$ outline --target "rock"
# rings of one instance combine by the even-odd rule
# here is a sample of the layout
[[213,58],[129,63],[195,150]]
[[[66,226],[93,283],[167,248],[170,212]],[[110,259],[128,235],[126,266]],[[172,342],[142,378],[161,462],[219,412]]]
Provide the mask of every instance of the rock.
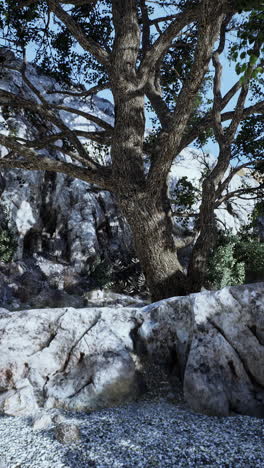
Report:
[[83,298],[79,296],[71,295],[64,291],[53,288],[47,288],[43,289],[39,295],[32,298],[28,298],[28,302],[31,307],[45,308],[50,307],[54,308],[69,307],[80,308],[84,306],[85,302]]
[[78,426],[74,424],[69,424],[61,423],[55,427],[54,434],[56,439],[60,442],[65,444],[69,444],[74,443],[80,441],[81,437],[81,435],[80,430]]
[[[13,367],[11,363],[11,368],[1,369],[0,372],[0,387],[1,391],[0,395],[0,412],[1,412],[7,415],[16,416],[26,416],[30,414],[34,414],[38,407],[37,403],[35,399],[34,390],[31,384],[28,379],[20,378],[13,380]],[[4,389],[9,389],[5,391],[2,391]]]
[[[178,401],[176,381],[182,380],[184,397],[189,406],[195,411],[210,415],[225,416],[237,413],[264,418],[264,282],[245,286],[227,287],[219,291],[205,291],[185,297],[175,297],[142,307],[140,303],[132,307],[101,307],[42,309],[11,312],[4,309],[0,310],[0,412],[12,415],[29,415],[44,407],[46,412],[54,408],[88,411],[118,405],[139,396],[143,389],[141,373],[147,360],[149,369],[161,369],[161,383],[168,385],[163,372],[171,374],[172,398]],[[97,293],[90,300],[100,300]],[[155,379],[150,382],[152,387],[158,384]]]
[[32,423],[33,429],[34,431],[39,430],[47,430],[51,428],[54,424],[53,419],[51,415],[45,412],[39,411],[32,419]]
[[7,463],[5,458],[1,453],[0,458],[0,468],[7,468]]
[[259,417],[264,417],[264,283],[233,287],[227,287],[219,291],[206,291],[185,297],[171,298],[148,306],[138,311],[137,317],[139,321],[138,336],[138,352],[142,351],[149,354],[149,359],[176,370],[178,374],[182,379],[185,399],[191,408],[195,411],[210,415],[227,416],[234,412]]
[[80,410],[87,411],[117,405],[137,397],[142,390],[140,377],[137,367],[137,360],[133,358],[134,344],[131,335],[136,326],[134,318],[137,308],[86,308],[80,309],[66,308],[18,311],[0,314],[0,412],[11,415],[34,415],[38,408],[63,408],[67,410]]
[[88,307],[100,306],[102,307],[109,306],[118,308],[121,307],[125,307],[130,306],[134,307],[139,306],[137,307],[142,307],[147,304],[147,301],[143,301],[141,298],[133,296],[134,297],[115,293],[111,291],[98,289],[90,291],[84,295],[84,299]]

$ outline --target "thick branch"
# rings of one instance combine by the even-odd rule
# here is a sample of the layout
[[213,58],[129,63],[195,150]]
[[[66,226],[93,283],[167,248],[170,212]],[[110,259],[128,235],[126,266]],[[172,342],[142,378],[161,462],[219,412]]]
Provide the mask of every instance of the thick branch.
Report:
[[202,3],[206,12],[199,27],[197,44],[196,48],[194,62],[189,77],[184,84],[178,98],[177,104],[173,116],[173,121],[171,124],[170,129],[162,134],[158,142],[156,149],[156,158],[154,158],[149,174],[149,186],[152,190],[156,186],[162,184],[170,169],[172,160],[179,151],[181,143],[188,121],[193,110],[193,105],[194,99],[198,92],[208,69],[208,65],[212,55],[212,49],[223,20],[222,6],[220,1],[217,8],[206,0]]
[[220,146],[224,144],[225,135],[223,127],[221,123],[221,111],[223,107],[222,98],[221,88],[222,72],[222,65],[220,61],[220,55],[223,51],[225,47],[226,37],[226,28],[231,19],[232,15],[227,15],[225,19],[222,23],[220,30],[220,37],[219,44],[217,49],[214,53],[212,58],[215,70],[213,91],[214,93],[214,100],[212,113],[213,115],[213,125],[216,138]]
[[142,18],[143,25],[142,40],[142,45],[143,55],[145,55],[146,51],[149,49],[150,45],[150,21],[148,13],[148,11],[145,0],[140,0],[140,6]]
[[224,195],[219,199],[217,200],[215,204],[215,208],[218,208],[223,202],[235,197],[237,198],[241,194],[245,194],[253,192],[258,192],[256,191],[264,189],[264,184],[261,184],[257,187],[255,187],[240,189],[230,192]]
[[[55,160],[41,155],[19,143],[13,138],[0,134],[0,143],[7,148],[11,149],[14,153],[19,155],[17,159],[12,159],[0,158],[0,168],[20,168],[30,170],[45,170],[63,173],[76,178],[98,185],[107,190],[112,190],[111,170],[109,168],[91,169],[77,166],[73,164]],[[25,159],[21,159],[22,155]]]
[[76,92],[68,90],[61,90],[47,91],[47,94],[63,94],[72,96],[77,97],[82,97],[94,95],[103,90],[106,89],[110,88],[111,84],[108,82],[100,85],[96,85],[87,90],[80,92]]
[[67,28],[78,42],[82,48],[90,53],[103,65],[108,66],[109,64],[109,54],[95,41],[93,39],[86,36],[79,25],[74,21],[70,14],[69,14],[60,6],[58,1],[54,0],[49,0],[48,3],[51,9],[57,17]]
[[51,107],[54,109],[61,110],[78,115],[79,115],[85,118],[90,121],[94,122],[95,123],[102,128],[104,128],[109,131],[113,131],[113,127],[109,124],[95,115],[82,111],[78,109],[63,105],[52,105]]
[[148,51],[143,59],[139,70],[139,74],[141,78],[142,84],[147,80],[149,72],[153,67],[160,60],[171,45],[175,37],[181,32],[184,27],[193,22],[199,17],[200,10],[200,6],[187,9],[186,11],[175,16],[174,20],[165,30],[159,37],[153,45]]
[[172,118],[172,114],[169,109],[162,97],[162,90],[160,84],[160,63],[157,63],[155,69],[150,72],[147,84],[146,83],[145,91],[146,95],[150,102],[158,118],[163,129],[167,129],[170,123]]
[[213,55],[213,64],[215,68],[214,85],[214,99],[212,115],[213,115],[213,122],[214,132],[219,145],[223,144],[224,138],[224,131],[223,127],[221,123],[221,111],[222,101],[221,86],[222,70],[222,66],[219,57],[219,53],[215,52]]

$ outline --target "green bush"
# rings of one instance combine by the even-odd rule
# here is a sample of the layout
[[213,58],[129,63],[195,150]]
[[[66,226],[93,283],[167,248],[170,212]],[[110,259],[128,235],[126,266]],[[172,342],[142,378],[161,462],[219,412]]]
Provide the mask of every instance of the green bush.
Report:
[[220,289],[228,285],[232,285],[243,284],[245,281],[245,263],[242,261],[238,261],[235,255],[236,246],[236,242],[235,238],[228,238],[228,236],[224,241],[224,245],[220,245],[216,248],[212,257],[209,263],[209,273],[208,277],[209,287],[212,287],[214,289]]
[[16,243],[13,234],[8,226],[7,215],[5,211],[2,215],[2,220],[0,224],[0,261],[7,263],[12,260],[13,255],[14,255],[16,247]]

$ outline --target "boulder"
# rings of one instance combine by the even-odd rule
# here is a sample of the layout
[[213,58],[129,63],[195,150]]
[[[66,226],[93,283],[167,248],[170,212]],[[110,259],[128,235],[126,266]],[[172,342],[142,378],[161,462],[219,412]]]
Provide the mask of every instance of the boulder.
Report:
[[[147,361],[151,373],[151,365],[162,368],[182,381],[185,400],[194,411],[210,415],[226,416],[238,413],[264,418],[264,283],[250,285],[227,287],[219,291],[205,291],[184,297],[174,297],[142,307],[140,303],[127,306],[128,301],[115,307],[111,302],[114,296],[96,296],[88,298],[91,302],[89,307],[79,309],[69,308],[27,310],[16,312],[0,309],[0,412],[12,415],[35,415],[42,408],[49,410],[57,408],[88,411],[120,404],[139,396],[144,387],[142,377],[145,373],[143,367]],[[96,307],[94,302],[97,297],[98,302],[111,304],[104,307]],[[152,379],[152,387],[158,386],[159,382]],[[171,379],[176,392],[176,378]],[[36,426],[46,423],[40,420]]]
[[54,430],[55,437],[59,442],[65,444],[69,444],[74,443],[80,441],[81,437],[81,435],[79,427],[75,424],[69,424],[61,423],[55,427],[55,432]]
[[133,354],[134,345],[130,335],[136,326],[134,318],[137,309],[129,308],[118,309],[104,308],[86,308],[82,309],[66,308],[29,310],[17,312],[8,312],[1,308],[0,321],[0,411],[9,415],[35,415],[39,408],[63,408],[67,410],[80,410],[89,411],[100,408],[114,406],[138,396],[141,390],[140,376],[137,370],[137,362]]
[[176,370],[182,380],[185,400],[194,411],[210,415],[225,416],[237,413],[260,417],[264,417],[264,283],[233,287],[226,287],[219,291],[205,291],[185,297],[170,298],[150,305],[137,312],[137,318],[141,324],[138,330],[138,348],[147,353],[153,361],[169,365]]

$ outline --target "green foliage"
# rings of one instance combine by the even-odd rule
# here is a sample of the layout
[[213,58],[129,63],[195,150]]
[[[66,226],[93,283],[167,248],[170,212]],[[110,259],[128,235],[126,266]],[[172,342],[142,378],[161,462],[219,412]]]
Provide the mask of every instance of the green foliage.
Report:
[[13,234],[8,226],[6,212],[3,213],[3,218],[0,224],[0,261],[7,263],[11,260],[15,252],[16,247],[16,243]]
[[244,18],[238,28],[237,35],[237,41],[229,48],[229,59],[236,62],[235,70],[238,75],[242,75],[240,79],[242,85],[249,79],[257,79],[263,74],[263,65],[260,59],[261,55],[264,51],[263,43],[264,37],[263,28],[264,14],[263,10],[251,9],[254,8],[253,4],[258,2],[253,2],[247,1],[246,4],[247,8],[242,7],[242,9],[251,10],[250,14],[245,15]]
[[[53,77],[61,83],[69,84],[76,83],[99,81],[104,75],[103,67],[88,53],[82,52],[80,48],[76,48],[76,43],[68,29],[49,12],[47,2],[37,1],[25,8],[17,8],[22,0],[4,0],[0,6],[0,26],[3,30],[3,37],[8,45],[8,42],[19,56],[29,47],[36,52],[34,61],[41,71]],[[84,32],[99,43],[107,47],[112,43],[112,27],[110,11],[110,5],[108,0],[101,0],[98,7],[92,4],[70,7],[70,12],[75,21]]]
[[256,165],[263,160],[264,144],[264,115],[251,115],[241,122],[240,128],[237,136],[235,141],[233,145],[233,151],[236,156],[244,157],[246,155],[248,159],[254,161],[254,165]]
[[264,2],[261,0],[235,0],[234,2],[239,11],[250,11],[251,9],[262,10],[264,6]]
[[169,200],[171,201],[169,202],[177,204],[180,207],[179,210],[184,209],[184,212],[185,211],[192,208],[192,207],[196,201],[199,190],[190,182],[186,176],[182,176],[177,182],[174,189],[173,194],[173,198]]
[[244,262],[246,268],[251,270],[252,272],[256,273],[264,271],[264,243],[261,243],[254,239],[246,241],[241,241],[236,244],[234,253],[237,260]]
[[211,286],[215,289],[220,289],[228,285],[244,284],[245,278],[245,264],[242,262],[238,262],[235,256],[235,251],[236,243],[235,239],[228,239],[224,245],[220,245],[215,249],[214,253],[209,262],[209,271],[208,280]]
[[256,230],[258,223],[258,218],[264,215],[264,204],[262,200],[261,202],[257,203],[253,212],[249,218],[249,223],[241,229],[237,235],[233,235],[229,233],[219,233],[217,244],[211,257],[209,262],[208,273],[208,280],[209,286],[218,289],[227,285],[244,284],[247,276],[251,277],[263,273],[264,276],[264,243],[259,241],[258,234]]

